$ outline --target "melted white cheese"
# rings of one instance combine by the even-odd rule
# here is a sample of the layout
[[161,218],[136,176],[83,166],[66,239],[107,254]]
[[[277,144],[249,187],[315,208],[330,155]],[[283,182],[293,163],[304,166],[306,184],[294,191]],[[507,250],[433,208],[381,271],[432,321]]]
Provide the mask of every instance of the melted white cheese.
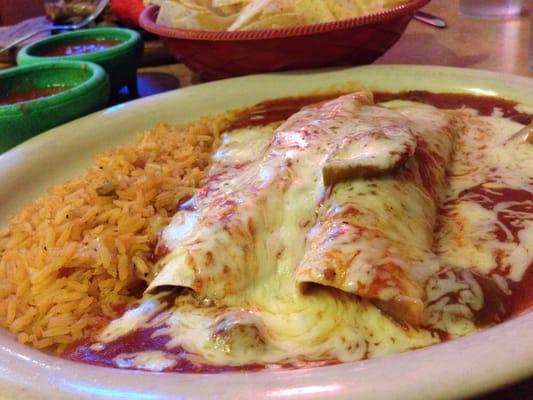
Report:
[[[490,207],[484,207],[472,196],[460,196],[464,191],[480,185],[487,193],[496,192],[501,188],[521,190],[533,193],[533,146],[527,143],[510,142],[506,140],[524,126],[502,118],[486,117],[480,118],[471,112],[465,111],[464,116],[465,133],[457,139],[454,159],[450,166],[449,186],[447,192],[447,200],[450,204],[444,210],[441,217],[443,226],[437,237],[437,250],[442,264],[465,269],[471,269],[488,276],[497,269],[499,260],[500,274],[503,272],[507,278],[513,281],[520,281],[527,268],[533,264],[533,217],[530,213],[513,210],[514,201],[501,201]],[[502,215],[509,219],[515,219],[518,229],[517,240],[499,219]],[[505,234],[506,240],[498,239],[497,230]],[[529,206],[533,208],[533,201],[529,201]]]
[[[268,208],[269,225],[277,228],[261,238],[263,245],[256,249],[261,264],[258,268],[262,277],[254,279],[243,275],[240,281],[248,280],[250,284],[241,286],[237,292],[223,286],[211,292],[216,295],[224,291],[214,307],[197,307],[188,303],[160,316],[154,320],[152,316],[144,316],[145,326],[157,326],[164,321],[165,326],[157,330],[153,335],[169,335],[171,339],[167,346],[171,348],[179,346],[187,350],[192,361],[220,365],[239,365],[258,362],[265,363],[295,362],[299,359],[313,360],[336,359],[347,361],[425,346],[440,341],[432,332],[398,325],[368,302],[358,300],[351,295],[339,293],[334,296],[326,290],[320,289],[307,294],[301,293],[294,281],[294,270],[305,249],[306,232],[314,221],[316,205],[323,197],[320,170],[315,166],[328,155],[319,153],[313,157],[300,156],[296,150],[288,154],[292,162],[291,176],[294,183],[283,191],[268,194],[273,206]],[[225,136],[223,144],[214,157],[222,163],[233,162],[230,152],[238,153],[240,165],[257,157],[258,149],[268,144],[264,136],[271,137],[274,128],[270,127],[271,136],[265,135],[265,130],[242,129]],[[242,310],[252,312],[262,324],[255,329],[246,329],[245,332],[213,334],[220,328],[220,318]],[[182,232],[188,232],[187,210],[184,217],[176,217],[176,226],[165,229],[165,238],[171,246]],[[192,282],[193,278],[176,268],[180,284]],[[296,148],[305,144],[294,135],[286,138]],[[248,318],[241,324],[234,322],[229,330],[252,325]],[[268,164],[262,168],[265,176],[259,181],[267,181],[269,176]],[[182,259],[175,254],[167,259],[180,264]],[[104,331],[99,337],[104,342],[111,336]],[[228,184],[222,190],[226,193],[233,193]],[[221,277],[214,274],[215,283],[220,285]],[[214,257],[233,257],[223,253]],[[168,276],[159,282],[167,282]],[[220,171],[223,167],[213,167]]]
[[[257,184],[268,184],[275,188],[269,195],[253,200],[263,202],[264,214],[256,216],[253,210],[241,209],[240,217],[264,221],[277,229],[265,230],[258,222],[255,226],[256,249],[261,265],[248,265],[245,256],[236,271],[237,281],[228,286],[216,272],[197,290],[194,269],[179,269],[188,253],[180,250],[167,259],[175,268],[164,269],[157,278],[160,284],[169,283],[190,287],[202,294],[208,288],[216,303],[199,306],[194,294],[182,295],[173,308],[160,313],[159,297],[146,296],[138,308],[130,311],[104,329],[98,338],[102,346],[139,327],[158,327],[153,336],[171,336],[167,348],[184,347],[191,362],[218,365],[240,365],[252,363],[278,363],[334,359],[348,361],[408,350],[439,342],[439,338],[428,330],[398,325],[367,301],[342,293],[333,296],[327,289],[317,289],[303,295],[295,285],[294,270],[304,251],[306,231],[312,226],[315,206],[324,194],[314,186],[321,178],[320,171],[308,172],[318,160],[298,158],[297,148],[307,145],[297,135],[285,138],[295,150],[286,154],[294,167],[291,172],[294,184],[282,188],[272,183],[282,181],[285,176],[273,176],[274,163],[264,165],[258,178],[253,161],[263,154],[272,139],[274,126],[262,129],[241,129],[224,136],[223,144],[215,156],[220,179],[214,181],[211,188],[224,196],[234,193],[232,188],[237,181],[257,179]],[[449,190],[441,195],[452,200],[462,191],[485,180],[490,168],[484,164],[498,167],[503,159],[502,184],[529,189],[533,170],[531,147],[504,147],[505,136],[510,136],[519,126],[510,122],[465,113],[464,137],[457,145],[458,153],[450,168],[455,177]],[[454,218],[445,221],[436,247],[446,266],[465,268],[478,267],[480,272],[490,271],[494,266],[493,250],[503,246],[491,236],[497,210],[485,210],[468,201],[459,205]],[[431,282],[428,291],[430,321],[454,337],[469,333],[476,329],[471,319],[472,312],[483,307],[483,294],[477,282],[469,274],[458,277],[450,273]],[[510,280],[519,280],[531,258],[533,246],[532,222],[525,222],[518,235],[519,243],[507,248]],[[163,371],[173,365],[171,356],[149,351],[132,354],[123,354],[114,359],[117,365]],[[190,235],[191,227],[201,216],[184,210],[176,218],[177,224],[166,229],[163,238],[174,249],[183,236]],[[211,262],[219,266],[243,256],[223,240],[217,244],[211,242],[207,245],[217,249]],[[441,114],[427,106],[422,114],[419,107],[399,109],[406,117],[415,112],[420,124],[434,124]],[[421,243],[431,239],[405,225],[398,232],[399,237],[408,236]],[[224,224],[213,221],[208,235],[223,234]],[[237,161],[247,171],[237,174],[229,167]],[[451,301],[450,293],[459,294],[460,301]],[[479,155],[479,145],[491,144]],[[480,136],[476,127],[482,127],[486,135]],[[509,205],[503,204],[499,206],[509,213]],[[499,286],[506,287],[505,280],[500,279]],[[414,216],[425,210],[413,210]],[[457,216],[465,222],[457,225]],[[215,240],[207,235],[204,240]]]
[[[327,199],[320,207],[318,220],[307,236],[306,251],[296,273],[297,281],[303,283],[312,282],[337,288],[367,298],[379,300],[386,311],[401,320],[420,325],[423,321],[424,288],[428,278],[441,268],[432,250],[437,210],[445,188],[445,165],[450,158],[454,136],[451,130],[451,121],[445,112],[428,106],[413,106],[395,112],[374,106],[372,112],[361,110],[360,118],[368,117],[368,132],[375,132],[377,127],[399,124],[413,136],[418,143],[416,152],[399,171],[371,179],[354,179],[336,184]],[[406,145],[405,137],[396,143]],[[380,119],[378,125],[373,117]]]
[[132,368],[158,372],[170,369],[176,365],[177,363],[176,359],[171,355],[161,351],[142,351],[144,352],[130,353],[123,353],[113,358],[113,361],[118,368]]
[[152,316],[162,309],[162,304],[158,301],[157,296],[153,298],[149,298],[144,301],[137,307],[127,311],[120,318],[110,322],[99,336],[99,340],[106,342],[114,341],[128,333],[145,326]]

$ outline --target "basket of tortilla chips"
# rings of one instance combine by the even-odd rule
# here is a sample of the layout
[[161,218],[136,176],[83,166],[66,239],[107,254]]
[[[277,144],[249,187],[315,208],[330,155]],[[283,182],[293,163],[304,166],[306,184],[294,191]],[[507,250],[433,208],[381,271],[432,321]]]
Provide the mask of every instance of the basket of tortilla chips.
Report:
[[401,36],[417,9],[427,4],[430,0],[149,0],[156,3],[148,5],[141,14],[140,23],[143,28],[160,36],[173,55],[208,80],[255,73],[333,66],[369,64],[385,53]]

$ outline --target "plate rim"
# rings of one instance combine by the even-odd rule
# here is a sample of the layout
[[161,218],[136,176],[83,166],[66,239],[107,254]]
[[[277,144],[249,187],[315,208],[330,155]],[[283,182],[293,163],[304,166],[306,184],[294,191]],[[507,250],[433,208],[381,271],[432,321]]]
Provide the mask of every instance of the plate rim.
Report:
[[[178,392],[183,399],[201,399],[216,395],[220,398],[247,398],[251,396],[259,398],[370,398],[391,396],[398,399],[436,398],[447,397],[459,398],[479,394],[519,380],[533,374],[533,343],[528,343],[527,334],[515,337],[517,332],[527,332],[533,328],[533,312],[529,311],[506,322],[463,338],[425,348],[363,361],[309,369],[254,372],[254,373],[191,374],[159,373],[117,370],[76,363],[47,355],[13,341],[8,332],[0,331],[0,387],[6,395],[15,398],[47,398],[53,396],[59,399],[72,397],[109,399],[126,396],[151,399],[167,398]],[[472,80],[471,92],[517,93],[521,100],[533,107],[533,94],[526,95],[528,90],[533,93],[533,79],[526,77],[497,72],[449,67],[387,64],[349,68],[303,71],[247,76],[193,86],[134,101],[99,112],[53,129],[21,144],[0,156],[0,180],[11,172],[18,176],[32,170],[24,167],[40,154],[53,152],[49,145],[59,142],[69,148],[77,143],[71,132],[76,129],[95,130],[90,124],[111,120],[111,125],[124,123],[127,116],[158,104],[169,107],[191,99],[197,101],[213,91],[229,90],[221,97],[238,96],[230,89],[244,85],[264,85],[269,82],[290,82],[291,78],[303,82],[316,77],[327,78],[342,85],[342,80],[348,77],[382,76],[425,73],[435,79],[445,77]],[[389,379],[399,379],[395,384],[377,388],[362,381],[353,387],[339,378],[373,378],[374,382],[382,374]],[[427,371],[427,359],[430,355],[460,366],[448,371],[444,366],[434,365]],[[416,376],[412,377],[401,367],[406,364],[413,366]],[[28,369],[34,371],[33,380],[28,383],[24,376]],[[448,373],[446,382],[428,372]],[[499,346],[494,354],[486,343],[495,343]],[[123,390],[126,381],[135,391]],[[0,191],[0,201],[8,194]],[[487,361],[498,359],[495,366]],[[145,382],[137,376],[150,377]],[[476,82],[492,82],[476,86]],[[470,381],[465,381],[467,369]],[[42,388],[48,386],[47,392],[41,392]],[[500,342],[505,338],[510,339],[505,343]],[[110,375],[117,378],[117,383]]]

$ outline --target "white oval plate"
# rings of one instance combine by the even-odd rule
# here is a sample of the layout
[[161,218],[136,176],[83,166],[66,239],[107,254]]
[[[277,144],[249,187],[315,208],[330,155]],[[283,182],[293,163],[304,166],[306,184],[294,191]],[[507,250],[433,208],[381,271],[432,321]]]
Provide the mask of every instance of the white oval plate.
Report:
[[[5,331],[0,331],[0,391],[2,399],[116,399],[155,400],[165,398],[194,399],[389,399],[419,399],[458,398],[478,394],[533,375],[533,312],[528,312],[507,322],[464,338],[418,350],[371,360],[318,368],[247,373],[195,374],[155,373],[118,370],[76,363],[47,355],[19,344]],[[0,221],[23,204],[41,194],[50,186],[77,174],[90,163],[93,155],[97,152],[131,140],[138,131],[152,127],[158,122],[184,122],[200,116],[255,103],[267,99],[333,89],[364,88],[389,91],[421,89],[439,92],[459,92],[501,96],[533,107],[533,79],[483,71],[439,67],[379,65],[347,69],[251,76],[195,86],[132,102],[91,115],[44,133],[0,156]]]

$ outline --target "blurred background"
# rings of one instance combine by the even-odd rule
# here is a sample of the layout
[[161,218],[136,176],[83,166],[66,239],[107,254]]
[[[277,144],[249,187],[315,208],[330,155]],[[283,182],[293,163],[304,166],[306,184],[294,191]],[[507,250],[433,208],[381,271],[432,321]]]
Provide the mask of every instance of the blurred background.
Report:
[[44,14],[44,4],[43,0],[17,0],[16,2],[12,0],[0,0],[0,26],[9,25],[14,24],[28,18],[35,17]]

